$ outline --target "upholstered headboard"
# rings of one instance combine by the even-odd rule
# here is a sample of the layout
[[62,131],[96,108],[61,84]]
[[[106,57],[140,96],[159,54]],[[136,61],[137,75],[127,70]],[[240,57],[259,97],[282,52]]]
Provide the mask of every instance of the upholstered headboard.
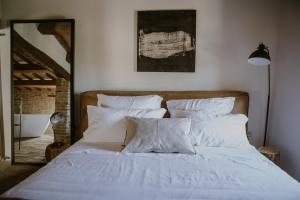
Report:
[[236,97],[235,105],[234,106],[233,113],[240,113],[248,115],[249,97],[248,93],[244,92],[236,91],[103,91],[100,90],[96,91],[90,91],[84,92],[80,94],[81,105],[80,122],[80,128],[79,135],[75,138],[81,138],[83,133],[87,129],[88,125],[87,105],[97,105],[97,94],[102,94],[120,96],[131,96],[152,95],[154,94],[162,96],[164,99],[162,103],[162,107],[167,109],[166,104],[166,100],[177,99],[201,99],[217,97]]

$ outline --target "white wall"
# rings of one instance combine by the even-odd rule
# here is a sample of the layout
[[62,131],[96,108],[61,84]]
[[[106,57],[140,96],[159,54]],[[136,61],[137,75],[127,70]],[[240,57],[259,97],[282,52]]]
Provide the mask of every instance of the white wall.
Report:
[[[249,128],[252,133],[252,143],[258,146],[262,143],[266,103],[266,68],[253,67],[247,63],[247,58],[261,40],[270,47],[272,56],[277,40],[277,21],[278,1],[270,0],[153,0],[67,0],[53,0],[49,1],[31,0],[22,1],[16,0],[3,0],[3,16],[6,20],[11,19],[20,19],[55,18],[63,16],[67,18],[75,18],[76,24],[75,43],[76,47],[75,62],[75,92],[79,93],[83,91],[97,89],[146,90],[219,90],[224,89],[250,91],[250,115]],[[150,10],[152,9],[197,9],[197,30],[196,73],[149,73],[136,72],[136,24],[135,11],[140,10]]]
[[3,127],[4,131],[5,151],[5,156],[7,157],[11,157],[11,118],[10,111],[11,113],[10,94],[10,42],[10,33],[9,28],[5,28],[0,30],[0,33],[4,34],[4,36],[0,36],[0,43],[1,65],[1,80],[3,108],[2,107],[3,113]]
[[276,64],[272,96],[271,117],[269,135],[269,144],[278,147],[281,151],[281,159],[282,167],[300,181],[300,149],[299,151],[300,143],[300,105],[299,107],[300,99],[300,1],[294,0],[282,5],[282,15],[280,21],[280,27],[278,49],[276,56]]

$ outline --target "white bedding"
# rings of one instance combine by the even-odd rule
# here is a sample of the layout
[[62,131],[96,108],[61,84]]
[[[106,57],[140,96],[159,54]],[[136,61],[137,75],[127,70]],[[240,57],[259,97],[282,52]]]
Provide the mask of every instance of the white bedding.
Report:
[[110,150],[103,146],[90,144],[79,141],[50,163],[21,183],[5,193],[4,197],[20,197],[28,199],[73,199],[103,199],[108,200],[161,199],[231,199],[285,199],[300,199],[300,184],[259,153],[252,147],[245,149],[239,148],[205,147],[197,148],[198,155],[168,154],[146,153],[138,154],[122,153]]

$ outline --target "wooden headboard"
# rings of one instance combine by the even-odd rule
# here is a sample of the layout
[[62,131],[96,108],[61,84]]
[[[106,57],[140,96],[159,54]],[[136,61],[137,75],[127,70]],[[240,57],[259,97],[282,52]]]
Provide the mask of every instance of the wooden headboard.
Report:
[[162,107],[167,109],[166,102],[167,100],[178,99],[201,99],[219,97],[236,97],[234,108],[232,113],[240,113],[248,115],[249,97],[248,92],[232,91],[113,91],[99,90],[97,91],[90,91],[84,92],[80,94],[80,102],[81,106],[80,113],[80,126],[79,135],[75,138],[81,138],[83,133],[87,128],[88,126],[87,105],[97,105],[97,94],[102,94],[118,96],[131,96],[152,95],[154,94],[162,96],[164,99],[162,103]]

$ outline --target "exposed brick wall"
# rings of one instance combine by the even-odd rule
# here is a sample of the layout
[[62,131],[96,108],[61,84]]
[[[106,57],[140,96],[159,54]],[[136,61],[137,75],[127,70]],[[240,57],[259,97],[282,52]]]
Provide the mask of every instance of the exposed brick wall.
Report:
[[70,144],[70,99],[70,82],[62,78],[58,78],[56,81],[56,89],[43,89],[39,90],[35,89],[30,90],[26,89],[15,89],[14,96],[14,112],[19,114],[20,110],[20,104],[21,98],[23,103],[22,110],[23,108],[22,114],[52,114],[55,112],[59,112],[63,114],[65,118],[64,123],[60,124],[53,128],[54,134],[54,138],[55,142],[63,142],[67,144]]
[[70,142],[70,126],[71,128],[70,119],[70,82],[62,78],[58,78],[57,80],[56,78],[56,95],[55,112],[59,112],[63,114],[65,118],[65,119],[64,123],[60,124],[55,127],[54,128],[55,141],[58,142],[63,142],[67,144],[71,143]]
[[39,90],[35,89],[29,90],[25,88],[21,89],[15,89],[14,94],[14,113],[20,113],[20,100],[22,99],[23,104],[22,109],[22,113],[25,114],[50,114],[54,113],[55,109],[55,96],[56,90],[54,89],[43,89]]

